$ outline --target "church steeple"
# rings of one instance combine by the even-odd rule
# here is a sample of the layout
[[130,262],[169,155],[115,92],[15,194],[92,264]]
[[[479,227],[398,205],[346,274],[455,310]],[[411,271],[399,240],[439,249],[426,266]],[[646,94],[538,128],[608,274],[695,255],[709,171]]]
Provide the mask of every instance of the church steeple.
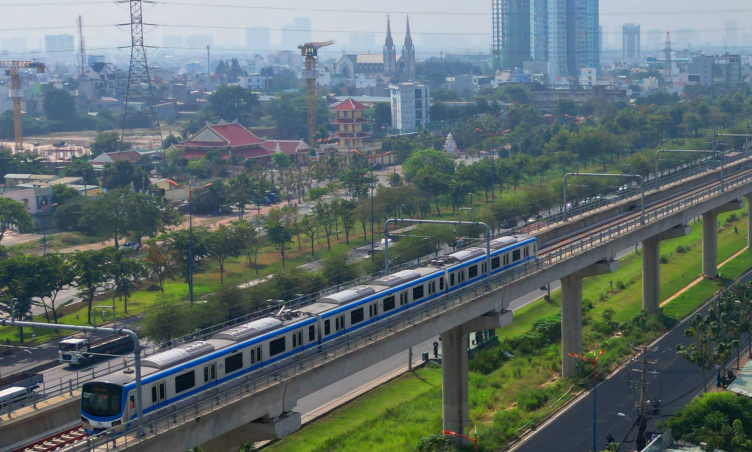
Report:
[[405,47],[409,49],[410,49],[414,48],[412,39],[411,37],[409,20],[409,16],[407,16],[406,36],[405,43]]
[[416,60],[415,47],[414,47],[410,31],[409,16],[407,17],[406,36],[401,57],[397,65],[398,78],[402,81],[413,81],[416,77]]
[[390,76],[396,75],[397,71],[397,55],[391,32],[390,19],[388,15],[387,20],[387,34],[383,51],[384,74]]

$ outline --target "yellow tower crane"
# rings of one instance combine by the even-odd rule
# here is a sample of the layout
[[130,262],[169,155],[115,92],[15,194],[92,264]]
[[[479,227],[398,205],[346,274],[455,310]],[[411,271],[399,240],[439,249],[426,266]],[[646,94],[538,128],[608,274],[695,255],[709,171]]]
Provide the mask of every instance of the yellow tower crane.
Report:
[[13,99],[14,121],[15,143],[16,151],[23,151],[22,117],[21,110],[21,105],[23,94],[19,72],[19,69],[36,69],[36,73],[43,73],[46,66],[42,63],[27,61],[0,61],[0,68],[5,69],[6,75],[11,77],[11,87],[8,95]]
[[299,48],[304,59],[304,69],[302,75],[306,79],[308,108],[308,144],[313,148],[313,142],[316,129],[316,81],[318,77],[318,49],[332,45],[335,41],[328,41],[324,42],[312,42],[299,45]]

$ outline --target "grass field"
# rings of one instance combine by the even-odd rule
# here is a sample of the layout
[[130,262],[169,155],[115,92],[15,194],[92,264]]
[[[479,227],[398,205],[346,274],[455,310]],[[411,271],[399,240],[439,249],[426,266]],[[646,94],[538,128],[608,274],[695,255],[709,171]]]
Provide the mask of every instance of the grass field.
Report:
[[[419,438],[439,433],[441,429],[441,367],[430,365],[379,387],[343,407],[308,425],[293,435],[268,447],[272,452],[322,452],[327,451],[350,452],[362,451],[365,443],[369,452],[417,450]],[[560,368],[560,345],[554,344],[534,355],[517,357],[506,362],[498,369],[487,375],[469,372],[471,426],[477,426],[481,440],[481,450],[497,450],[522,431],[572,396],[571,387],[578,388],[576,379],[553,378]],[[641,252],[620,259],[620,269],[613,274],[585,279],[582,298],[594,305],[585,317],[598,320],[606,309],[614,309],[616,322],[627,322],[641,311]],[[661,242],[661,255],[669,260],[661,265],[661,300],[665,300],[696,279],[701,271],[702,224],[692,224],[693,230],[687,237]],[[534,321],[558,313],[560,302],[560,291],[554,291],[550,302],[542,299],[516,310],[513,324],[497,331],[501,339],[516,337],[530,330]],[[665,316],[677,319],[684,317],[696,309],[719,288],[716,282],[703,281],[664,307]],[[719,234],[719,264],[746,246],[747,221],[744,217],[729,225],[725,225],[728,214],[719,217],[723,225]],[[586,322],[583,333],[586,350],[609,342],[610,352],[603,357],[613,364],[631,353],[631,344],[595,332],[591,326],[592,322]],[[721,269],[725,285],[752,267],[752,251],[746,251]],[[654,333],[643,338],[647,341],[660,333]],[[683,252],[676,252],[679,246],[684,248]]]

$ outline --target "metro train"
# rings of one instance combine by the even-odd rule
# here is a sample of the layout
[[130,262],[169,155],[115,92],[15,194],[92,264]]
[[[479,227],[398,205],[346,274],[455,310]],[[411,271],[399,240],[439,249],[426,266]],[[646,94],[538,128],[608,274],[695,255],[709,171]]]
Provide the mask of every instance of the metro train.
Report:
[[[411,270],[403,270],[319,299],[314,303],[278,316],[263,318],[216,333],[210,339],[190,342],[142,359],[142,408],[144,414],[152,413],[169,405],[193,403],[197,398],[210,397],[204,391],[242,375],[273,370],[281,361],[294,356],[298,359],[317,353],[324,344],[355,332],[374,323],[458,290],[487,277],[486,249],[482,248],[468,248],[428,262],[425,266]],[[90,434],[122,425],[136,417],[135,396],[135,370],[128,368],[85,383],[82,388],[81,419],[85,430]],[[514,235],[491,240],[491,274],[496,274],[537,259],[538,243],[534,237],[527,235]]]

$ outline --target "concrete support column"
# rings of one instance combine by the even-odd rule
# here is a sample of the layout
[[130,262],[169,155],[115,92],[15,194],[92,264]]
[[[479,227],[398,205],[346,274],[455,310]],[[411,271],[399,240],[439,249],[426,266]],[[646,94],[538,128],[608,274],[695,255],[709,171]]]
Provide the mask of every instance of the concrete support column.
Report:
[[599,262],[567,276],[561,279],[562,302],[561,311],[562,353],[562,376],[568,377],[577,375],[577,359],[569,356],[569,353],[582,354],[582,284],[583,278],[610,273],[618,269],[618,260]]
[[682,225],[679,225],[660,234],[643,241],[642,243],[643,253],[643,285],[642,289],[643,301],[643,308],[656,315],[660,310],[660,242],[664,240],[683,237],[691,233],[691,227]]
[[[468,394],[468,333],[460,326],[447,331],[441,334],[442,354],[442,385],[443,407],[443,429],[459,433],[464,433],[469,421]],[[454,444],[461,444],[461,439],[449,437]]]
[[660,241],[658,237],[652,237],[642,242],[643,258],[643,272],[642,276],[643,280],[642,293],[643,308],[654,314],[658,313],[660,309],[660,248],[659,250]]
[[702,214],[703,222],[703,265],[702,269],[704,277],[712,278],[716,278],[718,274],[717,267],[717,221],[718,215],[717,211],[713,210]]
[[576,365],[577,359],[567,355],[570,353],[582,354],[582,278],[576,273],[568,276],[561,279],[562,302],[561,311],[562,345],[562,373],[564,377],[573,376],[577,374]]

